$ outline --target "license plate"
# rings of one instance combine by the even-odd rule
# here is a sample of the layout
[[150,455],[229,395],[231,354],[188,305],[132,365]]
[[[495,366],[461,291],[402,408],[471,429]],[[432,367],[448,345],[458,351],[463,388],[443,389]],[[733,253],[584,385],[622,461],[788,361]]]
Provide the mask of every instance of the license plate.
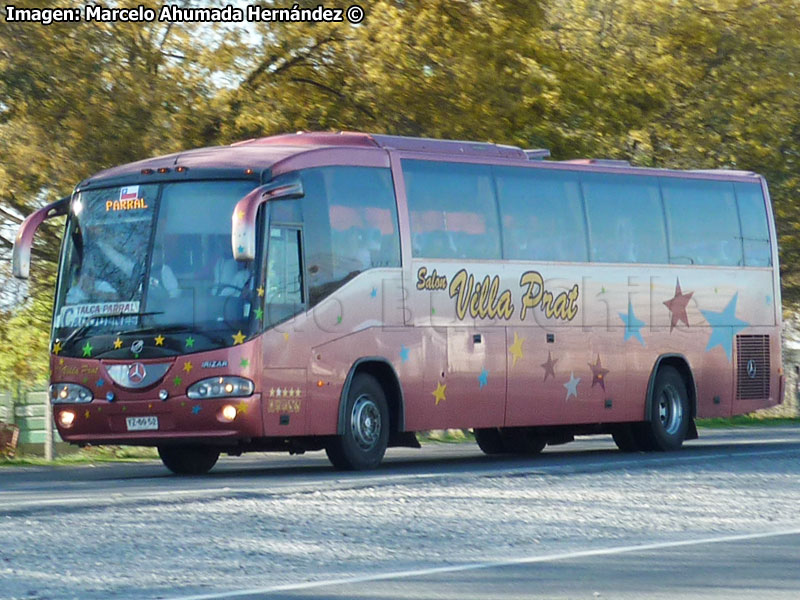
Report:
[[127,430],[130,431],[137,431],[158,430],[158,417],[154,416],[146,416],[144,417],[130,417],[126,418]]

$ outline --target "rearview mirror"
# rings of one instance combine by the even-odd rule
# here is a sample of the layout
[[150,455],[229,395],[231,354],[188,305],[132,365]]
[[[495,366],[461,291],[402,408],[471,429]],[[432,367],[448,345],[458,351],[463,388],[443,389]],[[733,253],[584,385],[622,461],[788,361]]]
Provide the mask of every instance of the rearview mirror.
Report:
[[30,274],[31,251],[35,232],[44,221],[51,218],[65,215],[68,210],[70,197],[65,197],[38,210],[27,217],[20,226],[14,244],[12,254],[12,272],[15,277],[21,279],[28,279]]
[[234,259],[238,261],[254,260],[256,251],[256,219],[258,208],[263,204],[270,200],[302,197],[304,193],[302,183],[298,175],[294,174],[270,182],[257,188],[248,194],[238,202],[234,209],[232,217],[232,235],[231,240]]

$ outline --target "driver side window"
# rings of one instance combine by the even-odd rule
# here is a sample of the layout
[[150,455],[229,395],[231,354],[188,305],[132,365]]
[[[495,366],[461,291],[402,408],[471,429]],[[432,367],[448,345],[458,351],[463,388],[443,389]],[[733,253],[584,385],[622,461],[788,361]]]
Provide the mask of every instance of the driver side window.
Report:
[[299,312],[304,303],[301,264],[301,238],[300,230],[296,228],[272,225],[269,229],[267,252],[267,264],[265,290],[265,324],[274,324],[284,320]]

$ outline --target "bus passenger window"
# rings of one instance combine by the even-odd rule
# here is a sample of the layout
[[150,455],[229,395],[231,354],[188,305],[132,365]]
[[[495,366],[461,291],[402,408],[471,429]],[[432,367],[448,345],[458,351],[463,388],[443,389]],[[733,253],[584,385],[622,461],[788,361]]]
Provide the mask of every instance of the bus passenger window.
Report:
[[589,237],[591,244],[591,261],[596,262],[647,263],[664,264],[668,261],[665,228],[658,182],[654,177],[605,173],[581,173],[581,179],[589,227]]
[[760,183],[734,183],[742,230],[744,257],[744,264],[748,266],[763,267],[771,266],[771,251],[766,209],[763,192]]
[[727,266],[737,266],[742,264],[742,242],[733,184],[728,182],[694,179],[690,180],[662,177],[661,184],[669,233],[670,263]]
[[270,227],[267,254],[267,267],[265,291],[265,324],[275,324],[292,316],[299,311],[303,303],[303,293],[300,251],[300,233],[298,229],[279,227]]
[[415,160],[402,160],[405,178],[412,237],[412,252],[415,256],[427,258],[482,259],[500,259],[501,255],[498,216],[490,167],[486,165]]

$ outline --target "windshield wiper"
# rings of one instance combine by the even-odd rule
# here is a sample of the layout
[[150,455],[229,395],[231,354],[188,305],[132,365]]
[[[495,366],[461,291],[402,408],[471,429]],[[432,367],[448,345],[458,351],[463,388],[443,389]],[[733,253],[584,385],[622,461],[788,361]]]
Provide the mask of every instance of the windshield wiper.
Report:
[[224,346],[226,341],[223,337],[217,336],[205,331],[197,331],[194,327],[186,325],[166,325],[164,326],[151,326],[138,328],[117,332],[117,336],[147,333],[189,333],[198,334],[219,345]]
[[66,347],[71,340],[87,331],[89,327],[93,324],[95,320],[105,318],[113,318],[127,316],[135,316],[139,317],[163,314],[163,311],[151,311],[149,312],[143,312],[131,313],[123,312],[103,313],[91,316],[82,324],[71,332],[63,341],[63,346]]

